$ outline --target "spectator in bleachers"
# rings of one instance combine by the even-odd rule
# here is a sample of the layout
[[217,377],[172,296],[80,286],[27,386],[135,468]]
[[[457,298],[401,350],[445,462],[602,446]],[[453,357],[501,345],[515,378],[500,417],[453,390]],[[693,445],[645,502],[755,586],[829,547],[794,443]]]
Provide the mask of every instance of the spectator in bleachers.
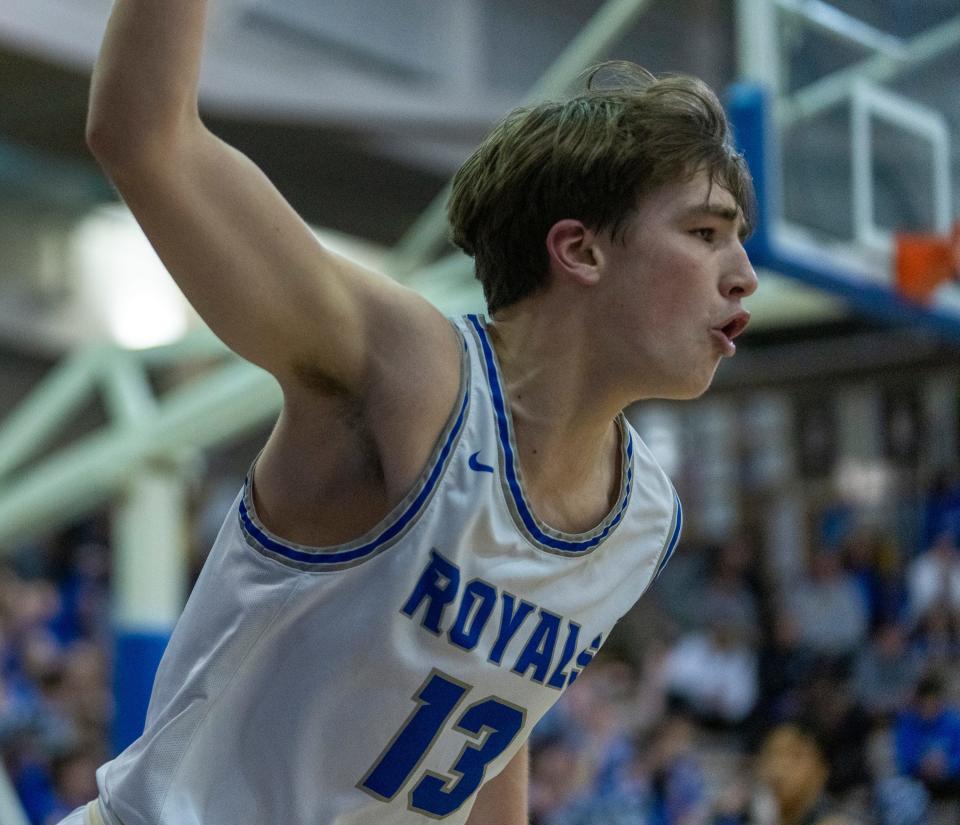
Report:
[[754,635],[759,627],[761,591],[758,581],[755,555],[747,538],[737,537],[724,544],[679,549],[658,581],[652,595],[662,612],[681,633],[706,627],[717,617],[729,623],[738,624],[742,634]]
[[110,554],[108,547],[101,541],[87,540],[76,545],[63,561],[57,580],[62,602],[62,609],[53,622],[53,628],[62,644],[67,645],[79,640],[91,640],[107,645],[110,632],[108,620]]
[[946,700],[944,679],[935,672],[923,678],[918,686],[913,704],[898,715],[895,727],[895,743],[897,767],[902,774],[921,780],[935,797],[960,797],[960,711]]
[[636,730],[642,731],[651,729],[667,712],[667,697],[665,687],[665,666],[670,648],[662,638],[648,643],[642,653],[637,680],[628,711]]
[[928,825],[930,809],[929,796],[921,784],[909,778],[900,776],[894,776],[880,780],[873,792],[879,825]]
[[871,533],[862,529],[852,530],[843,543],[842,553],[845,568],[857,583],[866,606],[871,628],[879,620],[881,579],[877,562],[878,552],[877,538]]
[[[0,751],[6,752],[30,730],[33,724],[34,712],[33,691],[28,689],[10,670],[7,664],[0,672]],[[6,640],[0,631],[0,656],[6,663],[12,658]]]
[[873,634],[869,643],[858,655],[854,663],[851,688],[853,698],[872,718],[891,718],[895,712],[910,701],[923,671],[924,663],[917,652],[908,648],[907,635],[903,627],[894,623],[881,625]]
[[66,653],[64,659],[64,707],[76,727],[79,738],[86,741],[95,741],[108,730],[113,714],[113,697],[109,688],[110,680],[108,657],[105,649],[89,641],[81,641],[73,644]]
[[[632,737],[635,726],[630,718],[637,681],[633,668],[620,661],[602,655],[576,681],[537,726],[531,739],[534,750],[540,749],[540,741],[555,754],[561,752],[574,753],[577,766],[577,776],[583,779],[587,793],[604,792],[614,784],[615,780],[631,757]],[[552,763],[548,760],[545,764],[548,774],[547,787]]]
[[745,539],[738,539],[715,548],[703,594],[699,601],[701,625],[721,621],[733,627],[741,638],[750,639],[756,634],[759,626],[759,601],[750,576],[753,560],[749,545]]
[[867,756],[868,737],[871,731],[870,720],[864,711],[856,704],[843,676],[837,668],[822,662],[809,676],[804,691],[801,716],[805,728],[816,740],[829,771],[827,789],[830,793],[841,795],[868,786],[870,779]]
[[910,614],[913,620],[917,621],[929,610],[937,604],[943,604],[953,611],[960,611],[960,554],[951,532],[945,530],[935,540],[930,548],[913,559],[908,566],[906,575]]
[[587,758],[571,741],[558,733],[538,741],[531,749],[531,758],[529,792],[529,812],[532,825],[554,825],[576,803],[589,792],[591,776]]
[[943,670],[950,667],[960,659],[960,615],[944,604],[934,604],[919,619],[910,636],[911,647],[921,659],[928,670]]
[[744,721],[753,709],[758,697],[758,673],[756,651],[740,636],[738,627],[718,620],[711,627],[685,634],[669,652],[664,667],[664,683],[668,696],[703,723],[725,727]]
[[665,717],[654,729],[639,737],[630,750],[630,757],[612,783],[604,787],[595,784],[542,821],[544,825],[707,825],[709,813],[709,802],[705,777],[694,747],[694,725],[681,714]]
[[756,726],[763,730],[769,729],[780,723],[799,716],[802,710],[803,690],[808,681],[815,657],[808,649],[800,644],[799,628],[790,611],[778,609],[774,613],[769,633],[760,650],[759,657],[758,703],[756,711]]
[[951,471],[943,471],[934,480],[928,492],[924,506],[924,545],[932,545],[938,537],[945,533],[949,533],[955,542],[960,541],[960,473],[955,468]]
[[104,755],[94,743],[87,743],[56,757],[51,766],[52,789],[51,798],[51,807],[43,819],[43,825],[54,825],[71,812],[91,799],[96,797],[98,790],[95,779],[95,773]]
[[883,624],[901,622],[905,617],[907,606],[907,594],[904,586],[901,555],[896,545],[888,535],[862,529],[851,532],[844,543],[845,567],[857,583],[866,606],[871,630]]
[[685,546],[682,541],[651,592],[659,607],[672,625],[683,632],[700,627],[705,623],[702,611],[702,602],[709,574],[709,560],[717,548],[713,546],[704,547],[696,546]]
[[[683,715],[668,715],[651,731],[637,739],[633,751],[633,758],[610,795],[619,803],[610,813],[635,811],[638,825],[702,825],[708,821],[709,807],[706,779],[694,743],[696,728],[690,719]],[[598,825],[606,825],[606,820],[598,821]]]
[[619,660],[601,657],[577,681],[569,693],[571,699],[578,700],[570,704],[572,711],[569,720],[573,725],[571,735],[575,736],[580,751],[586,754],[589,761],[593,786],[601,793],[608,789],[631,755],[632,724],[626,716],[636,681],[633,669]]
[[53,543],[56,564],[45,558],[42,548],[30,548],[37,558],[8,561],[0,565],[0,751],[32,825],[44,825],[61,820],[63,815],[94,795],[94,770],[106,755],[106,738],[111,712],[106,648],[107,606],[105,582],[106,546],[94,547],[88,542],[75,545]]
[[794,725],[782,725],[772,731],[765,741],[758,756],[756,773],[760,781],[770,794],[778,822],[783,825],[821,824],[831,813],[831,807],[825,791],[829,774],[829,768],[821,746],[811,733]]
[[892,537],[888,536],[881,541],[874,561],[878,572],[877,606],[874,625],[893,622],[902,624],[909,621],[909,597],[905,577],[906,565],[903,552]]
[[[736,773],[729,782],[725,783],[716,796],[709,820],[710,825],[751,825],[753,817],[751,816],[754,805],[754,789],[752,773],[746,757],[744,757]],[[765,805],[766,810],[770,812],[770,805]]]
[[830,803],[825,792],[829,770],[822,749],[811,733],[793,724],[784,724],[773,729],[765,739],[757,756],[752,783],[743,783],[731,793],[721,796],[711,821],[713,825],[752,825],[756,823],[776,823],[780,825],[824,825],[832,813]]
[[868,628],[868,613],[860,588],[853,577],[843,569],[839,552],[821,548],[814,554],[808,576],[796,583],[793,592],[786,594],[789,611],[798,629],[801,644],[819,657],[836,662],[842,666],[849,664],[853,655],[867,638]]

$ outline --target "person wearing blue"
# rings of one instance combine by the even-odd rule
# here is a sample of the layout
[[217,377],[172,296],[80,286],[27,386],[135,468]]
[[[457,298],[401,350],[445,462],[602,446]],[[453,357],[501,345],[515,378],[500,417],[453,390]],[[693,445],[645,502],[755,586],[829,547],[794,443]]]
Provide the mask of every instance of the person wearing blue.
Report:
[[903,774],[919,780],[925,785],[934,797],[960,797],[960,711],[945,700],[946,686],[940,674],[929,674],[923,678],[918,686],[912,707],[898,714],[895,725],[895,750],[898,770]]

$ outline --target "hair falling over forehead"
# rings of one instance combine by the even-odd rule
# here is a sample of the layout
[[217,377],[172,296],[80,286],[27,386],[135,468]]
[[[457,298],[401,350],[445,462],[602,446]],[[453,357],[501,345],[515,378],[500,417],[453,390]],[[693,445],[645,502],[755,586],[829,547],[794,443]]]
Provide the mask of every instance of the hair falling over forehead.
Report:
[[628,61],[610,61],[586,70],[583,91],[565,100],[544,102],[512,111],[498,124],[456,174],[448,207],[452,241],[473,257],[491,314],[544,287],[549,272],[545,235],[558,220],[570,218],[617,238],[644,196],[667,184],[685,181],[706,170],[711,182],[729,191],[750,226],[754,211],[754,190],[745,162],[734,146],[724,111],[714,92],[699,79],[682,75],[657,76]]

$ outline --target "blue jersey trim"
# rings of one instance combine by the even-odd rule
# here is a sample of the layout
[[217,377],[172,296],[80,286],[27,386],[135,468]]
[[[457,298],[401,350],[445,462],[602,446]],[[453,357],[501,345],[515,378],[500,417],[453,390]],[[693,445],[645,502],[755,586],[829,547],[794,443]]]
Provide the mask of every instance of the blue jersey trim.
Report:
[[666,550],[658,565],[654,575],[654,580],[658,577],[666,566],[673,554],[678,544],[682,529],[682,525],[683,519],[681,502],[675,492],[676,519],[673,532],[667,545]]
[[514,453],[510,436],[509,415],[500,382],[495,356],[484,325],[478,315],[467,315],[467,319],[476,331],[482,350],[491,397],[494,406],[498,436],[504,456],[504,474],[518,514],[525,528],[536,541],[550,549],[570,553],[581,553],[591,550],[601,543],[622,520],[630,498],[633,476],[633,441],[628,429],[624,429],[626,444],[625,452],[626,474],[625,491],[619,509],[603,530],[586,540],[571,540],[561,539],[544,532],[526,502],[516,471]]
[[411,522],[417,518],[428,501],[440,477],[463,425],[468,405],[469,392],[465,391],[456,420],[424,484],[405,510],[373,539],[358,546],[338,551],[334,550],[328,551],[318,548],[312,551],[301,549],[272,537],[259,527],[252,517],[246,505],[245,496],[240,499],[239,514],[243,527],[265,550],[294,562],[325,567],[355,563],[373,555],[380,549],[402,534]]

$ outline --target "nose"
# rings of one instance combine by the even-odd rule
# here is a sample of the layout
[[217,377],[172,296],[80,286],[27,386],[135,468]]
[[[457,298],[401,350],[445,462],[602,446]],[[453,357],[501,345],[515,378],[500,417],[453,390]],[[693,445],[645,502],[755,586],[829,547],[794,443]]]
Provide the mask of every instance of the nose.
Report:
[[730,263],[721,281],[720,287],[724,297],[742,299],[750,296],[756,291],[758,284],[757,276],[742,244],[737,243],[734,258]]

